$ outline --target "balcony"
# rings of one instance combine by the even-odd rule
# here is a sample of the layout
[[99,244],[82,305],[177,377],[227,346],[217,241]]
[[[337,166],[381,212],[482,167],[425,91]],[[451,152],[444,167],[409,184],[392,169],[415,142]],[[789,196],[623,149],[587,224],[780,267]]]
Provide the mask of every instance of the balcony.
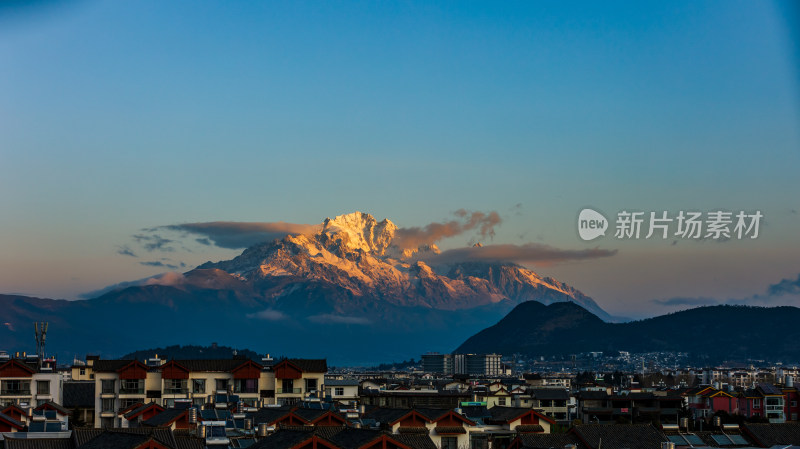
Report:
[[234,393],[241,394],[257,394],[259,389],[255,388],[244,388],[242,389],[236,389],[235,388]]
[[290,389],[277,389],[276,393],[279,394],[302,394],[302,389],[300,388],[292,388]]
[[30,388],[26,389],[22,388],[23,389],[7,389],[3,388],[0,392],[0,396],[30,396],[31,392]]
[[188,394],[188,388],[172,387],[165,387],[163,393],[166,395],[173,395],[177,394],[182,395]]
[[143,395],[145,394],[143,386],[142,388],[120,388],[119,393],[119,394],[124,395],[124,394],[133,395]]

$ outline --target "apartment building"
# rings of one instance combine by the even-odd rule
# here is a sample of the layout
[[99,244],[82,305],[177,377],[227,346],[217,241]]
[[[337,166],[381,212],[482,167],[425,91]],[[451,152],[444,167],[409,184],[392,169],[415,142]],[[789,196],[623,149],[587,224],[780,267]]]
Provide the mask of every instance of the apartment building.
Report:
[[189,402],[193,405],[202,406],[206,404],[231,403],[254,407],[275,403],[276,398],[275,375],[271,370],[249,359],[235,358],[218,360],[171,360],[156,366],[149,366],[137,360],[95,360],[92,365],[95,384],[95,427],[123,427],[128,422],[121,413],[137,405],[153,403],[165,408],[174,407],[177,402]]
[[325,391],[325,375],[327,371],[327,364],[325,359],[284,359],[273,366],[274,380],[275,403],[282,405],[292,405],[310,399],[319,400]]
[[55,360],[48,359],[40,363],[37,356],[12,357],[3,353],[0,357],[0,409],[10,405],[17,405],[34,408],[46,403],[61,400],[62,376],[55,369]]

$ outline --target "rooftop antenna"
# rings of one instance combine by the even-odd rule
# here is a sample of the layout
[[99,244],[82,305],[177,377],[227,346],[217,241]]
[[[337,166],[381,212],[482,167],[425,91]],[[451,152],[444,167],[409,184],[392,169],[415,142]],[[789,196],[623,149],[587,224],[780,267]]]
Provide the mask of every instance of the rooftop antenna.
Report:
[[36,345],[39,365],[41,366],[43,360],[45,355],[45,350],[46,336],[48,328],[49,322],[35,322],[35,331]]

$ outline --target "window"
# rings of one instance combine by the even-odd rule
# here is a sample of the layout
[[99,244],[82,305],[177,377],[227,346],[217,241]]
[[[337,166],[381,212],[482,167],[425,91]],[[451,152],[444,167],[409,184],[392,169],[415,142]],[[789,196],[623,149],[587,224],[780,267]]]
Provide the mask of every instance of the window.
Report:
[[234,391],[237,393],[257,393],[258,379],[234,379]]
[[2,382],[0,390],[0,394],[7,395],[30,395],[30,380],[7,380]]
[[114,427],[115,419],[113,418],[101,418],[101,427],[104,428],[112,428]]
[[506,405],[506,398],[502,397],[500,398],[498,398],[498,405],[502,406]]
[[144,394],[144,379],[125,379],[121,381],[120,394]]
[[797,402],[796,400],[792,400],[790,403],[790,406],[793,407],[797,407]]
[[48,380],[39,380],[41,381],[37,381],[37,394],[42,395],[49,395],[50,393],[50,381]]
[[107,380],[102,380],[101,383],[101,390],[102,394],[114,394],[115,392],[115,382],[112,378]]
[[228,385],[228,379],[216,379],[215,381],[216,391],[227,391]]
[[317,379],[305,379],[305,389],[307,392],[316,391],[317,389]]
[[164,394],[184,394],[188,392],[187,381],[186,379],[164,379]]
[[540,400],[540,407],[551,407],[551,400]]
[[442,437],[441,440],[441,449],[457,449],[458,446],[457,441],[457,437]]
[[192,393],[205,393],[206,389],[205,384],[205,379],[193,379],[192,382]]
[[193,398],[192,401],[192,405],[198,407],[202,409],[205,403],[205,398],[201,398],[203,397],[199,398]]
[[472,434],[470,441],[470,449],[488,449],[489,446],[488,441],[488,436],[479,434]]
[[760,408],[761,404],[761,400],[759,399],[753,399],[753,409]]
[[344,394],[344,387],[335,387],[335,395],[338,396],[343,396]]
[[[288,394],[294,393],[294,384],[293,379],[283,379],[282,382],[282,387],[280,393]],[[299,391],[296,392],[299,393]]]
[[121,399],[120,402],[120,407],[123,411],[124,410],[126,409],[142,402],[138,399],[134,398],[127,398],[125,399]]
[[798,419],[798,413],[791,413],[791,421],[797,421]]
[[80,375],[82,376],[86,374],[86,369],[84,368],[80,368]]
[[103,398],[101,401],[101,412],[115,412],[114,406],[115,402],[115,398]]

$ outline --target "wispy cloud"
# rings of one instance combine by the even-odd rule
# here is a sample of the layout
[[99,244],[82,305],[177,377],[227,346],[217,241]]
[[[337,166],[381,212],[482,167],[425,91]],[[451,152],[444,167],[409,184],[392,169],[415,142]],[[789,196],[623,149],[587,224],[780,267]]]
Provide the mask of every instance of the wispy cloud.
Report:
[[719,304],[719,301],[717,299],[700,297],[696,298],[686,297],[672,297],[674,298],[659,299],[655,299],[651,301],[656,304],[664,306],[691,306],[712,305]]
[[770,285],[767,290],[767,294],[773,296],[779,296],[788,294],[795,295],[800,295],[800,273],[796,279],[784,279],[779,282],[775,284]]
[[238,222],[219,221],[213,222],[189,223],[165,226],[155,229],[165,229],[200,236],[195,238],[195,242],[208,246],[214,245],[221,248],[234,249],[241,249],[260,243],[282,238],[288,235],[297,234],[310,234],[320,229],[319,225],[300,224],[281,222]]
[[158,285],[175,286],[184,284],[186,280],[185,276],[181,273],[175,272],[167,272],[162,274],[149,278],[144,281],[143,285]]
[[122,246],[118,247],[116,252],[120,255],[124,255],[132,257],[138,257],[130,248],[127,244]]
[[137,243],[141,244],[144,249],[150,252],[158,250],[159,251],[172,252],[176,249],[170,245],[176,241],[163,237],[158,234],[137,234],[132,236]]
[[767,306],[789,305],[798,306],[798,301],[800,301],[800,273],[796,279],[783,279],[779,282],[768,286],[763,294],[755,294],[747,297],[737,298],[718,299],[705,297],[682,297],[650,300],[652,303],[663,306],[696,306],[726,304],[731,305],[744,305]]
[[272,309],[267,309],[254,313],[246,314],[247,318],[252,318],[264,320],[269,321],[279,321],[287,319],[287,316],[282,312]]
[[321,324],[346,324],[367,325],[371,323],[371,321],[364,317],[329,314],[319,314],[321,315],[308,316],[309,321]]
[[433,222],[421,227],[415,227],[401,228],[397,230],[393,243],[402,248],[416,248],[423,245],[428,245],[443,239],[460,235],[468,232],[474,231],[483,238],[493,238],[495,234],[495,227],[502,223],[502,219],[496,211],[486,213],[478,211],[468,211],[464,209],[460,209],[453,213],[457,219],[441,222]]
[[[174,269],[178,269],[179,265],[174,264],[170,263],[166,263],[161,261],[142,261],[138,264],[145,266],[165,268]],[[185,264],[181,265],[185,266]]]
[[521,245],[508,244],[479,246],[451,249],[438,254],[423,253],[420,257],[423,261],[434,264],[441,263],[449,263],[471,261],[494,262],[510,262],[528,265],[546,265],[554,263],[569,261],[609,257],[615,255],[618,250],[607,250],[598,248],[579,250],[567,250],[541,244],[528,243]]

